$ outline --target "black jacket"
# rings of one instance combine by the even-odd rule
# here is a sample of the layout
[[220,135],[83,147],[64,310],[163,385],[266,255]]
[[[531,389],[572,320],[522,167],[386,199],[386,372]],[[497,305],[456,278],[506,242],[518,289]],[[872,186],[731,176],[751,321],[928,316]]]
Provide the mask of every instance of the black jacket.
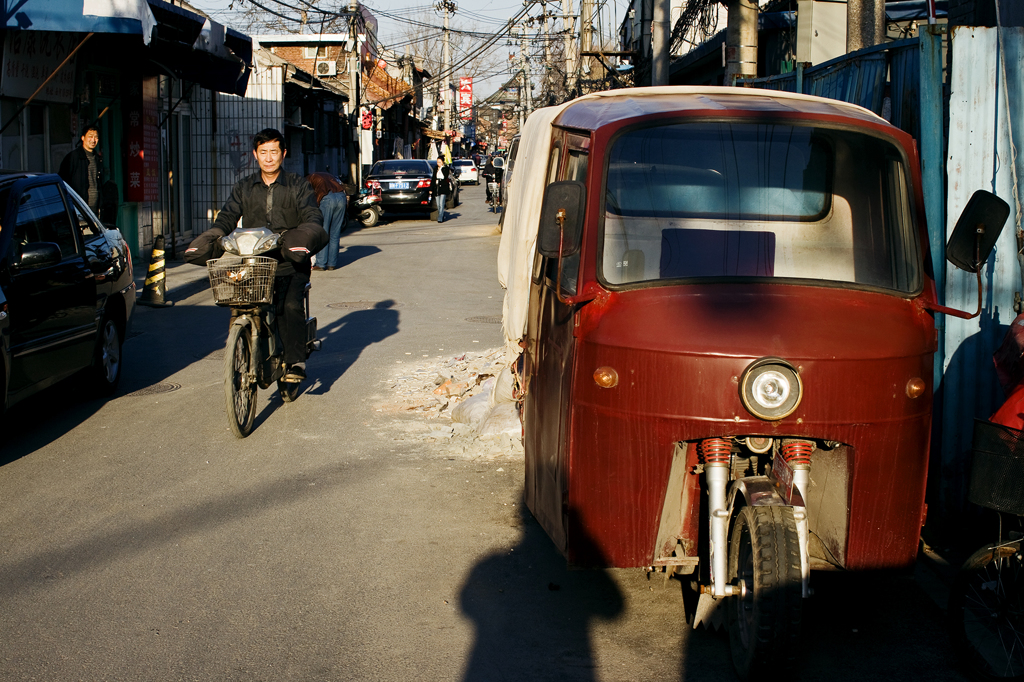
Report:
[[[186,261],[198,265],[205,264],[207,260],[218,257],[223,254],[218,240],[235,229],[240,217],[245,228],[267,227],[283,236],[281,254],[285,260],[295,263],[295,270],[309,274],[310,258],[327,244],[328,236],[323,227],[323,216],[317,204],[315,192],[308,181],[297,174],[281,171],[273,185],[269,187],[263,183],[261,173],[257,172],[236,182],[228,200],[218,215],[212,228],[197,237],[184,254]],[[271,188],[273,192],[271,209],[268,214],[268,192]],[[278,275],[288,274],[279,268]]]
[[431,194],[434,198],[439,194],[450,195],[454,193],[453,184],[451,177],[451,166],[440,166],[443,178],[441,182],[437,178],[437,170],[434,171],[431,178],[432,182],[431,187]]
[[[59,176],[88,204],[88,197],[89,179],[88,177],[89,163],[86,151],[79,146],[66,155],[62,161],[58,172]],[[95,156],[97,171],[96,187],[97,191],[101,190],[103,178],[103,160],[97,149]],[[98,206],[90,208],[98,209]]]

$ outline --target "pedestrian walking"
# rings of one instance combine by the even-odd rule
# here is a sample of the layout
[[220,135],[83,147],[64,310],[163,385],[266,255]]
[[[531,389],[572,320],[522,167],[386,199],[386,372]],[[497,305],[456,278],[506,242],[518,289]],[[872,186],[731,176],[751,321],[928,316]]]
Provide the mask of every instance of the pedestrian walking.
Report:
[[328,235],[328,241],[326,246],[316,254],[313,270],[323,270],[332,271],[336,269],[339,247],[339,240],[346,224],[347,198],[345,188],[333,175],[323,172],[314,172],[307,177],[314,190],[320,210],[323,214],[324,228]]
[[454,193],[454,189],[453,182],[451,178],[451,167],[445,164],[442,159],[438,159],[437,171],[435,173],[433,179],[433,190],[436,200],[438,215],[437,222],[440,223],[444,222],[445,216],[445,208],[448,196]]
[[81,145],[67,154],[60,164],[58,174],[87,204],[98,217],[100,211],[102,198],[101,193],[103,170],[102,156],[97,149],[99,141],[98,127],[94,124],[88,124],[81,137]]

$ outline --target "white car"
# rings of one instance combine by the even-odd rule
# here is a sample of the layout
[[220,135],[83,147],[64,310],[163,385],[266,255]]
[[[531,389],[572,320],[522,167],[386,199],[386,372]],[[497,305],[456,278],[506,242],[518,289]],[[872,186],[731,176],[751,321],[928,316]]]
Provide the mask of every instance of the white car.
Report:
[[469,159],[455,159],[453,163],[454,170],[458,172],[460,184],[465,184],[471,182],[474,184],[479,184],[479,170],[473,161]]

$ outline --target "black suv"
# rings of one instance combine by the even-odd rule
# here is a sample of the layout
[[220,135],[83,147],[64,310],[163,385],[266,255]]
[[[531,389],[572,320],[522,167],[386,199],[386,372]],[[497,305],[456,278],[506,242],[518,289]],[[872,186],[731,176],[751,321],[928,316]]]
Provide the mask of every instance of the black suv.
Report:
[[5,408],[81,370],[87,370],[99,391],[112,393],[120,379],[122,346],[136,302],[130,251],[118,230],[106,228],[85,204],[57,175],[19,173],[0,175],[0,382],[0,408]]

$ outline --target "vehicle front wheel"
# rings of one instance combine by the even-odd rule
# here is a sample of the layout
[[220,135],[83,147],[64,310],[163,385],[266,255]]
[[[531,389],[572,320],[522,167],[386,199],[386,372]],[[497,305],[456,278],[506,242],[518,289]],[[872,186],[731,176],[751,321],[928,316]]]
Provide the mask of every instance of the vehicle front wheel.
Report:
[[734,666],[741,679],[750,680],[766,677],[786,679],[794,674],[800,649],[800,629],[802,613],[802,577],[798,533],[792,508],[772,506],[752,507],[741,508],[733,524],[729,550],[729,583],[745,586],[745,595],[728,598],[727,611],[730,648]]
[[971,676],[981,680],[1024,680],[1024,649],[1020,646],[1024,633],[1024,563],[1019,542],[1006,545],[983,548],[970,557],[958,573],[951,588],[948,614],[952,643],[957,654]]
[[115,391],[120,381],[122,366],[122,359],[123,337],[121,326],[115,318],[108,314],[103,319],[97,344],[92,368],[93,382],[98,392],[102,395],[109,395]]
[[227,412],[231,429],[236,437],[245,438],[252,430],[256,409],[257,386],[252,368],[252,341],[249,328],[242,324],[233,324],[229,331],[225,359],[225,391]]

